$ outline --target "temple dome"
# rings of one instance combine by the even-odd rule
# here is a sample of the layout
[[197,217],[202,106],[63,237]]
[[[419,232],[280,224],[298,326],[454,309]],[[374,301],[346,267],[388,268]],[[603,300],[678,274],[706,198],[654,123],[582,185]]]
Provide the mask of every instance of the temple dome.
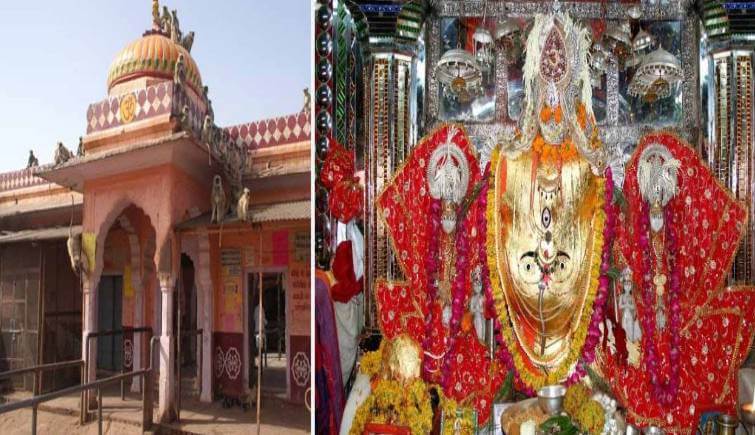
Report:
[[108,74],[107,84],[109,92],[116,85],[141,77],[164,79],[172,79],[176,62],[180,54],[183,54],[186,68],[186,81],[189,85],[198,95],[202,95],[202,82],[198,67],[188,51],[178,43],[174,42],[168,37],[158,32],[149,32],[140,38],[130,43],[117,54],[110,66]]

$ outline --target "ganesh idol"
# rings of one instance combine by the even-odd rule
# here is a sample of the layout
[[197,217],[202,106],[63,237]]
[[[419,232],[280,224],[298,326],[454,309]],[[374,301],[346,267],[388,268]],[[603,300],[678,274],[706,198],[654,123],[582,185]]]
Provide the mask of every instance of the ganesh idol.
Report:
[[[589,32],[563,12],[536,16],[526,42],[523,110],[517,128],[477,150],[460,125],[442,124],[421,140],[378,198],[377,206],[404,278],[400,281],[378,281],[373,288],[384,342],[412,340],[420,349],[421,381],[459,409],[474,409],[476,425],[486,424],[501,387],[510,378],[517,391],[533,397],[542,386],[583,382],[587,372],[603,379],[626,412],[628,421],[640,427],[655,425],[675,432],[690,433],[703,411],[734,411],[737,372],[752,341],[755,295],[750,287],[725,287],[725,278],[747,220],[745,208],[718,184],[692,148],[671,132],[652,133],[643,138],[623,171],[623,185],[614,185],[612,157],[601,144],[593,112],[588,52],[591,44]],[[377,377],[380,355],[367,355],[347,405],[341,433],[362,433],[351,421],[365,422],[368,414],[390,420],[371,400],[372,388],[381,388]],[[621,296],[621,314],[612,308]]]

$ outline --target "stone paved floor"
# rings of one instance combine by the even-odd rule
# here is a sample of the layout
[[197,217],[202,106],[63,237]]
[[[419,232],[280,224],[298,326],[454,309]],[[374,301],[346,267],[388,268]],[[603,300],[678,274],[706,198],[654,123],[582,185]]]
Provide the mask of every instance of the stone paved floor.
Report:
[[[183,394],[181,417],[181,422],[167,425],[172,429],[186,433],[207,434],[241,434],[256,433],[256,411],[254,407],[246,412],[237,406],[227,409],[222,407],[219,400],[210,404],[199,402],[195,396]],[[265,392],[262,399],[261,414],[261,434],[309,434],[310,414],[304,406],[291,404]],[[74,433],[97,434],[97,422],[89,423],[82,427],[78,423],[79,395],[62,397],[46,403],[38,414],[38,433],[72,434]],[[141,400],[140,395],[128,393],[125,402],[120,399],[118,386],[103,392],[103,432],[110,434],[125,434],[140,433],[141,409]],[[31,424],[31,410],[24,410],[0,415],[0,434],[30,434]],[[15,401],[29,397],[29,392],[15,392],[3,396],[4,400]]]

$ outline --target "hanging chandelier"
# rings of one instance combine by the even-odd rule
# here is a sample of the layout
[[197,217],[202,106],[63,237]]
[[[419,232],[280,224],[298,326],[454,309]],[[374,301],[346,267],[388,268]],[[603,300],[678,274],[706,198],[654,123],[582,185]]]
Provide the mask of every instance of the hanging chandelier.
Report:
[[632,50],[636,53],[640,52],[645,49],[649,47],[653,44],[654,40],[653,36],[648,33],[643,29],[641,28],[632,40]]
[[473,95],[481,88],[482,80],[481,68],[473,55],[466,50],[459,48],[446,51],[435,66],[435,76],[440,83],[450,90],[452,94],[462,102],[466,102],[471,101]]
[[512,64],[520,54],[516,42],[516,38],[520,31],[518,23],[514,19],[508,18],[498,22],[494,31],[493,35],[496,47],[499,51],[504,54],[504,59],[507,64]]
[[494,35],[497,42],[502,40],[505,38],[511,38],[516,33],[520,31],[519,27],[517,23],[514,19],[507,18],[497,24],[495,30]]
[[613,26],[607,30],[604,35],[607,45],[611,50],[618,60],[623,61],[629,56],[631,48],[631,35],[629,23],[619,23],[619,25]]
[[629,94],[636,97],[641,97],[647,102],[652,102],[669,96],[673,87],[683,79],[683,73],[681,69],[679,60],[673,55],[661,47],[645,56],[641,64],[635,73],[629,85],[628,90]]
[[474,54],[479,64],[484,68],[489,68],[494,63],[494,58],[492,49],[493,37],[490,31],[481,24],[475,31],[473,35],[474,47]]
[[448,50],[444,53],[438,61],[434,69],[434,73],[436,78],[444,87],[450,91],[452,97],[463,103],[468,103],[481,91],[482,85],[482,70],[475,56],[468,51],[462,48],[461,22],[464,15],[463,10],[458,18],[457,37],[457,48]]
[[632,40],[631,45],[632,53],[625,63],[627,67],[634,67],[640,64],[644,55],[645,55],[654,44],[654,37],[641,28]]
[[483,16],[472,37],[474,45],[473,52],[479,64],[485,71],[489,71],[492,67],[494,60],[493,52],[492,49],[493,37],[490,31],[485,27],[486,19],[487,2],[483,2]]
[[603,43],[599,41],[593,44],[591,48],[589,60],[590,64],[590,73],[591,83],[594,88],[599,89],[602,87],[602,76],[607,72],[609,59],[608,58],[609,55]]

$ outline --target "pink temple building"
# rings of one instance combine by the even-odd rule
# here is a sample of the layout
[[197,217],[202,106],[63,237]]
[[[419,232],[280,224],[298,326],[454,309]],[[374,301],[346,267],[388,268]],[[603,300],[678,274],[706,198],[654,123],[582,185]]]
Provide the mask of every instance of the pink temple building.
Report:
[[[39,364],[83,358],[88,364],[85,382],[105,373],[144,368],[148,365],[150,336],[158,337],[155,352],[158,422],[175,419],[181,379],[192,380],[201,401],[238,399],[245,404],[256,389],[255,356],[259,343],[254,337],[258,288],[262,288],[266,353],[285,362],[278,389],[289,401],[302,404],[310,386],[310,110],[228,127],[216,127],[207,89],[187,44],[156,21],[151,29],[116,54],[107,75],[107,95],[82,111],[81,153],[64,161],[0,175],[0,371]],[[43,392],[80,383],[78,368],[47,373],[42,380]],[[82,271],[78,276],[72,270],[66,243],[70,234],[81,241]],[[249,188],[248,219],[239,219],[237,198]],[[213,202],[213,179],[219,176],[226,206]],[[91,332],[122,331],[89,340],[89,355],[85,339]],[[214,204],[221,208],[222,222],[210,222]],[[131,391],[140,391],[139,379],[134,379]],[[14,382],[31,389],[29,379]]]

